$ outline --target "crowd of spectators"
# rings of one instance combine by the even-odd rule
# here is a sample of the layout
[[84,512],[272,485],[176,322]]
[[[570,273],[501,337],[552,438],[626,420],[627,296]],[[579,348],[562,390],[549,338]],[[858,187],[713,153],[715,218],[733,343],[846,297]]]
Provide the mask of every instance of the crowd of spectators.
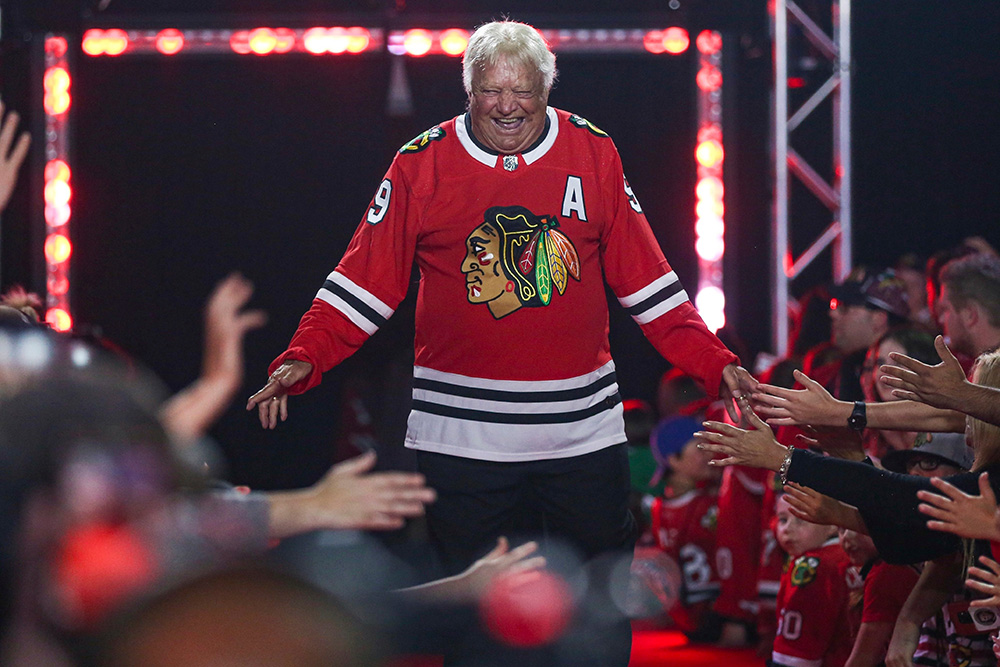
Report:
[[[841,284],[815,287],[795,303],[793,354],[758,366],[760,383],[738,424],[678,369],[665,374],[658,395],[625,401],[634,512],[642,531],[620,608],[660,627],[676,627],[695,641],[727,646],[755,645],[773,666],[997,665],[1000,619],[1000,352],[1000,256],[979,238],[922,261],[907,255],[890,268],[858,268]],[[311,488],[259,493],[208,477],[200,464],[214,449],[207,432],[243,386],[243,338],[266,321],[264,313],[246,309],[254,290],[249,281],[236,273],[221,281],[206,303],[203,374],[172,397],[145,370],[90,341],[54,333],[39,321],[39,298],[17,286],[5,292],[0,308],[0,656],[2,664],[212,664],[219,655],[238,663],[375,665],[391,656],[427,652],[485,630],[481,621],[503,582],[540,587],[547,564],[533,541],[513,546],[504,539],[461,575],[434,579],[364,538],[362,531],[392,531],[421,516],[436,495],[415,472],[376,472],[373,451],[339,463]],[[267,556],[282,539],[317,531],[350,535],[351,547],[318,578]],[[0,103],[0,211],[5,205],[31,141]]]

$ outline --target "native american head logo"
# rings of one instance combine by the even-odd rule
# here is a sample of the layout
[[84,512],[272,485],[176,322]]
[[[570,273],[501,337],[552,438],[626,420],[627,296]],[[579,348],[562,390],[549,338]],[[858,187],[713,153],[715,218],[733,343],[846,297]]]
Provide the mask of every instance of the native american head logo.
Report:
[[446,135],[445,131],[439,126],[435,126],[425,131],[398,149],[400,154],[406,154],[419,152],[430,146],[432,141],[437,141],[443,139]]
[[560,295],[565,292],[569,277],[580,281],[580,260],[573,243],[560,231],[555,216],[536,216],[523,206],[493,207],[486,211],[483,222],[470,233],[466,240],[467,253],[460,270],[465,274],[468,302],[475,304],[485,303],[494,317],[499,319],[523,307],[539,307],[549,305],[553,295],[553,287]]

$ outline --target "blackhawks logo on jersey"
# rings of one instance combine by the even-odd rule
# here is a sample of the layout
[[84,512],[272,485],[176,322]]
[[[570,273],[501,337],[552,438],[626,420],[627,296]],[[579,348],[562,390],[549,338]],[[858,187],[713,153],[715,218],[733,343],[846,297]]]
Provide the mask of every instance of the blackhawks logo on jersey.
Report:
[[815,579],[820,560],[813,556],[804,556],[797,559],[794,564],[790,577],[790,581],[793,586],[804,586],[811,582]]
[[486,303],[494,318],[499,319],[523,307],[541,307],[550,304],[554,292],[564,294],[570,277],[579,282],[581,275],[580,259],[574,245],[561,230],[554,215],[538,216],[521,206],[489,207],[482,223],[473,230],[466,239],[466,255],[460,270],[465,275],[468,301],[474,304]]
[[423,132],[399,149],[399,154],[406,154],[420,152],[429,146],[431,142],[439,140],[446,136],[446,132],[439,126],[435,126]]
[[717,505],[712,505],[701,518],[700,525],[707,530],[713,532],[716,530],[717,522]]
[[569,122],[578,127],[588,129],[593,134],[600,137],[608,137],[609,135],[595,126],[589,121],[573,113],[569,118]]

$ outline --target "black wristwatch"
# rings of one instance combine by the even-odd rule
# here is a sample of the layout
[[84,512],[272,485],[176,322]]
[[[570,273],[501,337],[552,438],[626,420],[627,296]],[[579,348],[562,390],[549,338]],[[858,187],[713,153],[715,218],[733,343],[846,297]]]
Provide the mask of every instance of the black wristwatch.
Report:
[[847,420],[847,426],[851,429],[859,432],[865,429],[867,425],[866,404],[862,401],[855,401],[853,409]]

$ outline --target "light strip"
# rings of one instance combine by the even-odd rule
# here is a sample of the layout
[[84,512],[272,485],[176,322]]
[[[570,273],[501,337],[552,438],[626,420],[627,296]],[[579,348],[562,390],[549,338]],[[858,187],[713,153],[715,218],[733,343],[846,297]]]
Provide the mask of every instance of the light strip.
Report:
[[71,88],[72,79],[67,57],[68,43],[64,36],[48,34],[45,39],[45,71],[43,79],[43,104],[46,128],[44,145],[46,164],[44,175],[44,216],[46,224],[46,237],[44,248],[46,263],[46,308],[45,319],[55,330],[68,331],[73,327],[70,305],[70,260],[72,252],[70,233],[72,186],[70,163],[68,117],[72,105]]
[[699,34],[696,43],[698,51],[698,71],[696,78],[698,101],[698,128],[696,154],[697,179],[696,192],[696,252],[698,256],[698,286],[695,303],[702,317],[713,332],[725,326],[725,298],[723,290],[723,262],[725,247],[723,164],[725,155],[722,130],[722,37],[717,31],[705,30]]

